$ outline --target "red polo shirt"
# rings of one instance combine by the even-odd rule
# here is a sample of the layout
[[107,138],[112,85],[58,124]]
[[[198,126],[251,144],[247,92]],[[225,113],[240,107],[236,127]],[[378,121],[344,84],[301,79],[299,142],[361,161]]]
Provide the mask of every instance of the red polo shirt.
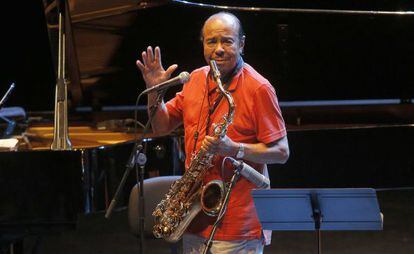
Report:
[[[285,136],[286,131],[280,108],[279,107],[275,91],[271,84],[248,64],[245,63],[232,80],[228,88],[234,100],[235,108],[233,123],[228,127],[227,136],[236,142],[249,143],[271,143]],[[186,167],[190,164],[195,141],[194,132],[199,131],[195,152],[198,152],[206,132],[206,126],[210,107],[218,96],[216,85],[208,74],[210,68],[206,66],[192,72],[190,80],[184,86],[182,91],[177,93],[176,97],[166,103],[170,118],[173,123],[183,122],[185,133]],[[229,202],[227,211],[215,235],[215,240],[228,240],[257,239],[261,237],[261,229],[250,192],[256,187],[243,177],[240,177],[232,192]],[[192,222],[187,231],[208,238],[216,217],[210,217],[201,212]],[[223,179],[228,182],[232,174],[231,170],[225,170],[222,177],[221,172],[221,165],[222,157],[216,156],[213,162],[214,166],[207,173],[203,183],[206,183],[214,179]],[[222,122],[228,111],[228,103],[224,97],[217,108],[210,116],[210,124]],[[263,171],[264,164],[248,163],[260,172]],[[211,126],[209,132],[211,136],[212,131]]]

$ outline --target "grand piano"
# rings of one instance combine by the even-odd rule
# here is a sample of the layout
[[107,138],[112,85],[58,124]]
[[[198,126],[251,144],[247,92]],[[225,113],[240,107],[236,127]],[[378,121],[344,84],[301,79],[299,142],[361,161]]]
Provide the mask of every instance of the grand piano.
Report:
[[[17,88],[5,106],[23,108],[27,114],[15,118],[17,125],[11,136],[19,136],[20,143],[15,151],[0,151],[0,229],[0,233],[15,231],[23,233],[75,226],[77,213],[91,213],[106,209],[123,172],[135,139],[133,126],[134,110],[138,110],[138,121],[146,122],[145,98],[135,107],[135,98],[145,86],[134,64],[140,53],[149,45],[162,47],[164,65],[179,63],[178,72],[185,70],[190,71],[203,65],[202,51],[198,36],[204,19],[224,6],[240,18],[247,35],[244,59],[267,77],[275,87],[287,125],[291,156],[286,165],[269,165],[272,187],[359,187],[388,188],[411,187],[414,183],[414,158],[411,153],[414,136],[414,80],[412,75],[414,46],[414,40],[412,4],[400,1],[373,1],[338,3],[327,1],[281,1],[277,4],[266,1],[203,1],[206,5],[189,4],[183,1],[78,0],[69,2],[68,35],[69,111],[69,135],[74,146],[74,151],[49,151],[53,133],[53,121],[56,50],[56,23],[53,1],[38,1],[29,2],[25,8],[13,6],[12,11],[20,22],[8,23],[6,46],[1,49],[5,56],[1,61],[8,64],[0,79],[0,93],[4,93],[11,82],[15,82]],[[145,177],[181,173],[183,160],[180,142],[182,133],[178,132],[160,137],[149,134],[146,138],[150,160]],[[120,206],[125,205],[128,191],[135,181],[132,175],[128,181]],[[165,98],[171,98],[180,88],[169,89]],[[2,131],[7,128],[7,122],[1,122]]]

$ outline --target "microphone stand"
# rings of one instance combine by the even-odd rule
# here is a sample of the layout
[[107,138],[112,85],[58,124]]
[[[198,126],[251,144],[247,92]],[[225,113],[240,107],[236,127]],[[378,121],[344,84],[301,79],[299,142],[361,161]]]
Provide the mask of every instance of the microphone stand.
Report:
[[[137,139],[129,158],[126,167],[126,169],[114,196],[105,214],[105,218],[110,219],[112,212],[116,205],[118,199],[127,179],[130,172],[135,166],[136,170],[136,182],[139,187],[139,191],[138,202],[139,207],[138,211],[139,215],[139,231],[140,237],[138,242],[140,254],[144,253],[144,226],[145,218],[144,201],[145,203],[143,192],[144,194],[144,180],[145,166],[147,159],[144,151],[143,153],[143,145],[142,145],[145,135],[148,131],[151,124],[151,121],[153,118],[159,105],[162,101],[166,91],[166,89],[163,89],[156,92],[158,92],[155,104],[150,107],[149,112],[149,117],[145,126],[139,139]],[[138,171],[137,165],[139,165],[140,171]]]
[[[2,119],[7,123],[7,127],[2,136],[0,137],[6,137],[10,136],[13,132],[16,125],[16,122],[7,118],[6,116],[2,116],[0,113],[0,119]],[[0,112],[3,107],[5,103],[8,99],[10,95],[15,87],[15,85],[16,84],[12,83],[9,88],[4,95],[0,101]]]
[[4,95],[0,101],[0,110],[2,109],[5,103],[8,99],[11,93],[14,89],[15,87],[15,83],[12,83],[9,88]]
[[242,165],[237,167],[236,167],[233,173],[232,177],[228,186],[226,189],[226,191],[223,203],[220,209],[219,213],[211,231],[209,237],[210,238],[206,241],[204,251],[203,249],[203,254],[207,254],[212,244],[212,242],[218,226],[222,220],[225,214],[231,193],[233,188],[240,176],[241,168],[242,170]]

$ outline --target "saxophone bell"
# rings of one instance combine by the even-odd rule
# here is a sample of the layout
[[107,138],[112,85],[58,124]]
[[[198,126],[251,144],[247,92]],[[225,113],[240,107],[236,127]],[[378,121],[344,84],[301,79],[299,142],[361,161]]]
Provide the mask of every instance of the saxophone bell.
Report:
[[219,180],[213,180],[209,182],[202,188],[201,193],[201,199],[200,197],[201,205],[202,209],[206,215],[214,217],[218,214],[222,206],[224,199],[225,190],[224,186],[223,181]]

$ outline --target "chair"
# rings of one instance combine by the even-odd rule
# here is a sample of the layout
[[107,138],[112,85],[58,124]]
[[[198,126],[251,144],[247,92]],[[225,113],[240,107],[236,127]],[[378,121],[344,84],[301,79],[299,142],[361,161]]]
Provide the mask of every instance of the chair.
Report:
[[[174,181],[178,180],[182,176],[163,176],[146,179],[144,181],[144,197],[145,205],[144,209],[145,217],[144,233],[146,238],[154,238],[152,231],[154,224],[152,213],[156,206],[164,197],[167,192]],[[137,184],[132,189],[130,194],[128,208],[128,217],[129,225],[131,233],[138,237],[139,235],[139,228],[138,224],[139,220],[138,213],[138,199],[139,189]],[[171,253],[177,253],[177,244],[172,244],[171,249]]]

